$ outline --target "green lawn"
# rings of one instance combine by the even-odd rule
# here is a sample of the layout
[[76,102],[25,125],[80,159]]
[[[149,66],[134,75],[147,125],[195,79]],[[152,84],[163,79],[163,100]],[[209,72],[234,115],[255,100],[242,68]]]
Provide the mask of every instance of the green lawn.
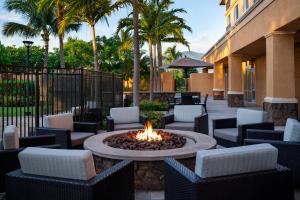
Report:
[[35,107],[34,106],[30,107],[26,108],[28,107],[0,107],[0,114],[1,118],[3,116],[14,116],[18,115],[16,116],[24,115],[25,112],[29,112],[34,115],[35,113]]

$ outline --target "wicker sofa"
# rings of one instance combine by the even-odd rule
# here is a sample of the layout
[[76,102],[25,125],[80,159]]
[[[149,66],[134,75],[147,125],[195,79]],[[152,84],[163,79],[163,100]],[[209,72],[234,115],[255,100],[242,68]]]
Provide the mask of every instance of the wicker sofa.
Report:
[[8,173],[6,177],[6,200],[41,200],[96,200],[100,199],[111,200],[134,200],[134,166],[132,161],[123,161],[104,171],[99,174],[96,174],[92,155],[90,151],[84,150],[59,150],[35,148],[28,148],[20,153],[19,157],[21,165],[21,169]]
[[245,144],[247,145],[265,143],[269,143],[276,147],[279,151],[278,158],[278,163],[282,165],[286,166],[293,170],[295,186],[298,188],[300,187],[300,123],[293,119],[288,119],[286,126],[284,131],[279,131],[257,130],[247,130],[247,139],[245,139]]
[[111,108],[110,111],[110,115],[106,117],[107,125],[107,130],[108,132],[120,130],[140,129],[144,128],[147,118],[144,116],[140,114],[140,112],[139,107],[121,107],[117,108]]
[[184,130],[189,131],[193,131],[201,133],[206,134],[208,135],[209,131],[208,126],[208,114],[204,112],[204,109],[202,105],[178,105],[174,106],[174,114],[169,114],[164,116],[162,120],[162,127],[166,129]]
[[[5,191],[5,174],[20,168],[20,164],[18,158],[18,154],[22,151],[27,147],[31,147],[36,146],[51,148],[60,148],[58,147],[60,146],[55,144],[55,136],[53,135],[41,136],[35,136],[19,138],[17,132],[18,130],[16,126],[9,126],[4,129],[3,138],[4,141],[0,141],[0,193]],[[12,142],[14,146],[10,146],[4,145],[6,138],[6,134],[10,134],[15,138],[9,138],[15,142]]]
[[96,134],[98,129],[98,124],[93,122],[73,122],[73,113],[65,113],[61,114],[47,116],[44,117],[44,127],[36,128],[36,135],[55,135],[57,144],[61,145],[61,148],[67,149],[72,148],[81,148],[85,139]]
[[[266,147],[264,143],[264,146],[247,148],[246,146],[227,149],[207,150],[198,152],[196,160],[195,173],[174,159],[165,159],[165,200],[185,200],[189,199],[194,200],[254,200],[275,199],[294,200],[294,193],[292,171],[276,164],[276,158],[277,152],[274,147]],[[246,149],[239,149],[240,152],[230,149],[241,148],[246,147]],[[250,161],[245,163],[245,160]]]
[[246,129],[255,129],[274,130],[274,123],[270,122],[267,122],[267,113],[263,111],[246,109],[237,109],[237,118],[217,119],[213,120],[213,137],[217,140],[217,144],[225,147],[229,147],[240,146],[244,144],[244,140],[246,137]]

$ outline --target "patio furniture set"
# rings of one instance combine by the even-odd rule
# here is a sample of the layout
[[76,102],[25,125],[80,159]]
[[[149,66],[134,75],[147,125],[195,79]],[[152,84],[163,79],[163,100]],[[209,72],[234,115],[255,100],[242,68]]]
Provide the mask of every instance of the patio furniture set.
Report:
[[[127,130],[142,129],[147,120],[140,112],[138,107],[112,108],[107,119],[107,133],[97,133],[98,124],[94,122],[73,122],[73,115],[69,113],[59,114],[45,117],[44,127],[36,129],[36,136],[27,138],[18,138],[18,128],[12,125],[5,128],[0,148],[0,192],[6,192],[6,200],[35,200],[42,199],[47,200],[70,199],[79,200],[84,199],[133,200],[136,183],[136,170],[138,160],[144,163],[161,161],[164,179],[165,200],[199,199],[204,200],[218,199],[222,200],[255,199],[281,199],[290,200],[294,199],[294,187],[299,185],[299,166],[300,122],[294,119],[288,119],[284,132],[274,131],[274,124],[267,121],[267,113],[258,110],[238,109],[236,118],[213,120],[213,138],[208,135],[208,114],[202,105],[175,105],[173,114],[169,114],[163,117],[162,122],[164,129],[179,135],[181,131],[188,143],[181,149],[187,151],[186,158],[195,160],[187,165],[182,163],[180,159],[183,154],[180,149],[171,149],[159,151],[136,151],[108,148],[104,140],[112,135],[127,134]],[[117,158],[118,151],[122,156],[97,174],[95,169],[99,164],[97,156],[107,164],[107,159]],[[193,139],[193,135],[203,136],[205,140]],[[217,144],[228,148],[215,149]],[[200,144],[206,140],[210,145]],[[180,154],[174,154],[177,150]],[[149,158],[143,160],[143,156]],[[82,150],[83,146],[87,150]]]

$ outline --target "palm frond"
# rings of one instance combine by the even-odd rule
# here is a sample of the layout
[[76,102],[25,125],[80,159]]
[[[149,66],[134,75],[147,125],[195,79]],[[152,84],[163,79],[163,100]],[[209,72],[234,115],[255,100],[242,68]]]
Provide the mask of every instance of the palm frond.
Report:
[[13,22],[8,22],[3,25],[3,35],[8,36],[12,36],[16,34],[18,34],[27,37],[33,37],[39,35],[40,32],[36,30],[32,27],[27,25],[22,24]]

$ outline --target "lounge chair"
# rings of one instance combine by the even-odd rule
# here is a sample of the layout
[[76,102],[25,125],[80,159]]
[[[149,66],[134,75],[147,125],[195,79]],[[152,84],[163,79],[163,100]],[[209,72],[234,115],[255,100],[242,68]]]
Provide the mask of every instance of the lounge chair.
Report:
[[205,134],[208,134],[208,114],[204,113],[203,106],[199,105],[177,105],[175,106],[174,107],[174,114],[169,114],[164,116],[162,120],[162,127],[166,129],[184,130],[189,131],[193,131]]
[[263,144],[259,145],[255,145],[223,149],[207,150],[197,152],[195,171],[192,171],[174,159],[165,159],[165,200],[185,200],[189,199],[198,200],[252,200],[275,199],[294,200],[294,193],[292,171],[284,167],[277,165],[277,149],[269,144]]
[[246,129],[255,129],[274,130],[274,123],[267,121],[267,113],[263,111],[247,109],[237,109],[237,118],[217,119],[213,120],[213,137],[217,140],[217,144],[225,147],[229,147],[240,146],[244,144],[244,140],[246,137]]
[[44,117],[44,127],[36,129],[37,135],[56,135],[56,143],[61,145],[61,148],[67,149],[70,148],[82,148],[84,140],[96,134],[98,128],[98,124],[93,122],[73,122],[73,113],[65,113],[61,114],[47,116]]
[[93,200],[97,200],[101,199],[108,200],[134,200],[134,166],[132,161],[122,161],[110,168],[101,172],[102,173],[96,175],[93,157],[90,151],[86,150],[61,150],[53,149],[31,148],[27,148],[19,154],[21,169],[8,173],[6,177],[6,200]]
[[18,158],[18,154],[25,149],[23,148],[37,146],[48,148],[59,148],[59,145],[55,144],[55,135],[40,136],[36,136],[26,137],[19,138],[18,133],[18,128],[13,125],[10,126],[5,127],[3,134],[3,141],[0,140],[0,193],[5,191],[5,177],[6,173],[13,171],[20,168],[20,164]]
[[279,152],[278,159],[278,163],[282,165],[286,166],[293,170],[294,175],[294,179],[296,187],[299,188],[300,186],[300,122],[294,119],[288,119],[286,124],[285,131],[279,131],[257,130],[247,130],[247,139],[245,139],[245,145],[264,143],[269,143],[278,148]]
[[107,131],[109,132],[119,130],[124,130],[139,129],[143,129],[146,122],[147,118],[141,115],[140,112],[139,107],[121,107],[119,108],[111,108],[110,111],[110,116],[106,116],[107,124]]

